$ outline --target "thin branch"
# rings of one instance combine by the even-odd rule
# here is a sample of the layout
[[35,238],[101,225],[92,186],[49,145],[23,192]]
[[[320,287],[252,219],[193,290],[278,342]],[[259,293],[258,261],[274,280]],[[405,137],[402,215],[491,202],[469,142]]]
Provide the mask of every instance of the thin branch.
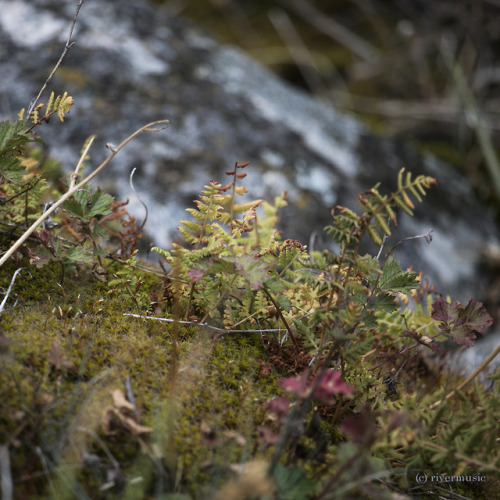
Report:
[[68,52],[73,46],[75,42],[71,42],[71,39],[78,15],[81,8],[85,0],[79,0],[73,20],[71,25],[66,43],[63,51],[59,59],[48,77],[42,87],[37,96],[32,100],[28,109],[27,117],[29,118],[38,101],[40,99],[48,84],[51,80],[61,64],[64,58]]
[[133,182],[133,177],[137,168],[134,167],[130,174],[129,179],[129,184],[132,191],[136,196],[139,202],[141,203],[145,210],[145,216],[143,221],[139,227],[139,231],[142,231],[148,219],[148,208],[145,202],[141,199],[139,195],[136,191]]
[[23,268],[18,268],[15,272],[12,278],[8,289],[3,300],[0,305],[0,314],[2,313],[5,308],[6,303],[10,294],[15,281],[18,275]]
[[71,175],[71,180],[69,188],[71,189],[74,187],[77,180],[78,179],[79,171],[84,162],[88,152],[91,146],[95,139],[95,135],[91,137],[81,155],[74,172]]
[[284,328],[268,329],[251,329],[247,330],[235,329],[226,329],[215,327],[206,323],[180,320],[173,319],[167,318],[162,318],[151,316],[147,316],[129,313],[125,313],[122,315],[143,319],[152,320],[172,323],[179,324],[184,324],[194,326],[206,327],[207,328],[217,332],[228,333],[254,333],[259,332],[263,333],[272,332],[276,333],[281,332],[285,332],[288,330]]
[[37,228],[41,223],[45,220],[68,199],[77,191],[85,185],[107,166],[120,150],[129,142],[142,132],[154,132],[162,129],[151,128],[160,124],[167,124],[169,120],[160,120],[148,124],[136,131],[128,137],[117,147],[110,147],[111,153],[101,165],[100,165],[88,176],[62,196],[30,226],[30,227],[3,256],[0,260],[0,268],[8,259],[26,240]]
[[438,401],[431,405],[429,409],[433,409],[439,406],[442,402],[447,401],[458,391],[462,390],[462,389],[479,375],[491,362],[500,352],[500,344],[481,364],[473,373],[456,388],[451,391],[442,401]]

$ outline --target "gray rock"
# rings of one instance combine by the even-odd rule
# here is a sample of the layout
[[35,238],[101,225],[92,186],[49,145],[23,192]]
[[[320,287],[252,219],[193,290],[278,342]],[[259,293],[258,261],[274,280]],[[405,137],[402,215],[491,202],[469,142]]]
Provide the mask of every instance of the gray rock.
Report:
[[[401,217],[398,238],[434,230],[434,241],[429,247],[421,240],[404,243],[398,250],[398,258],[422,271],[443,291],[463,300],[473,296],[479,299],[487,284],[488,274],[481,271],[481,249],[486,242],[498,242],[497,228],[485,209],[476,201],[466,181],[451,168],[433,158],[420,155],[406,145],[372,135],[360,122],[337,111],[331,103],[319,101],[285,84],[237,49],[216,43],[210,36],[182,19],[136,0],[108,1],[86,0],[80,13],[73,38],[76,42],[49,88],[59,93],[67,91],[75,97],[75,105],[65,124],[52,123],[41,130],[54,155],[60,157],[68,171],[73,168],[85,138],[94,133],[99,137],[91,153],[95,166],[107,155],[106,142],[118,143],[137,128],[153,120],[168,119],[171,127],[161,134],[144,134],[119,154],[108,170],[95,181],[123,198],[132,197],[131,209],[139,218],[143,210],[128,188],[128,174],[136,166],[135,186],[149,207],[148,233],[157,244],[167,248],[174,236],[178,220],[186,217],[183,207],[190,206],[204,184],[213,178],[225,183],[224,171],[241,161],[251,161],[246,181],[250,196],[269,199],[287,189],[290,206],[284,211],[281,223],[285,236],[306,241],[330,222],[330,209],[337,204],[356,205],[356,194],[379,182],[392,189],[402,165],[415,174],[427,173],[437,177],[439,185],[416,211],[416,218]],[[0,69],[2,76],[0,111],[2,119],[11,119],[38,91],[62,50],[77,2],[48,0],[28,1],[4,1],[0,14]]]

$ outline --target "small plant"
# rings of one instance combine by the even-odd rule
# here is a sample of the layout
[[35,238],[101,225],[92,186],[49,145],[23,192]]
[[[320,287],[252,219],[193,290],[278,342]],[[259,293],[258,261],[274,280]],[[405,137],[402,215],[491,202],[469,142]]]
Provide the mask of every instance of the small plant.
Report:
[[[279,210],[287,206],[286,192],[271,203],[260,199],[241,201],[247,191],[242,184],[248,163],[235,164],[225,185],[210,180],[178,229],[185,242],[174,244],[170,250],[155,248],[171,268],[162,272],[142,268],[136,252],[142,229],[122,203],[88,183],[141,131],[156,131],[165,121],[151,123],[126,138],[89,176],[82,175],[94,137],[84,143],[79,162],[67,181],[61,181],[57,165],[34,146],[43,141],[35,132],[55,115],[62,123],[74,104],[72,96],[51,94],[46,104],[37,104],[43,88],[26,113],[22,109],[16,121],[0,123],[0,212],[2,253],[0,264],[7,277],[0,309],[3,330],[0,337],[1,396],[6,408],[0,412],[2,492],[19,483],[22,496],[45,490],[55,497],[210,498],[314,499],[391,498],[391,492],[424,495],[443,494],[441,485],[424,484],[419,479],[428,473],[467,478],[453,491],[465,498],[476,490],[473,478],[499,474],[498,423],[500,417],[499,372],[490,376],[488,389],[475,380],[500,351],[500,346],[466,380],[447,371],[439,359],[446,340],[469,349],[493,321],[481,303],[471,298],[466,306],[439,294],[413,270],[402,268],[395,253],[398,244],[386,250],[400,210],[411,216],[435,181],[432,177],[399,171],[396,192],[385,194],[379,184],[359,195],[360,213],[339,205],[331,211],[332,221],[325,231],[338,250],[309,251],[300,241],[283,238],[277,227]],[[6,304],[18,283],[36,304],[35,310],[8,311]],[[431,232],[418,236],[431,244]],[[125,380],[125,392],[116,387],[119,380]],[[42,276],[35,291],[27,287]],[[76,279],[62,282],[69,271]],[[65,51],[69,50],[72,26]]]
[[[330,498],[334,489],[338,498],[349,498],[365,484],[377,481],[379,496],[403,470],[450,467],[451,455],[471,468],[475,463],[486,467],[489,452],[469,448],[469,455],[454,438],[454,431],[439,433],[432,445],[437,416],[427,415],[430,401],[443,412],[452,411],[450,398],[461,395],[459,390],[449,393],[444,403],[437,384],[426,394],[412,384],[412,372],[419,363],[428,367],[430,353],[439,351],[440,344],[448,339],[460,345],[473,346],[476,332],[482,332],[493,323],[482,304],[472,298],[466,306],[444,299],[425,283],[417,272],[403,269],[392,253],[384,255],[384,248],[400,209],[413,216],[416,201],[420,203],[435,179],[399,171],[397,192],[387,195],[381,193],[378,185],[358,196],[363,210],[361,215],[343,206],[332,210],[332,224],[325,230],[341,248],[338,253],[327,251],[309,253],[298,241],[282,240],[275,226],[277,209],[285,205],[285,197],[278,198],[273,206],[259,200],[237,205],[234,196],[245,192],[235,184],[244,176],[236,172],[247,165],[236,165],[234,170],[226,173],[234,178],[226,187],[213,181],[204,188],[196,207],[188,210],[195,220],[183,222],[179,229],[188,246],[175,245],[171,253],[157,248],[176,272],[169,279],[177,281],[185,321],[204,324],[208,320],[218,323],[229,332],[260,330],[272,363],[290,377],[282,379],[282,388],[296,396],[295,404],[283,396],[269,402],[268,411],[274,423],[261,429],[263,443],[274,448],[269,470],[284,495],[304,494],[305,486],[311,498]],[[310,481],[311,477],[296,467],[305,457],[312,463],[323,462],[316,476],[322,478],[315,488]],[[360,253],[361,243],[367,237],[378,247],[377,256]],[[421,428],[421,437],[411,432],[401,439],[394,434],[407,426]],[[311,430],[320,422],[336,437],[331,441],[323,432]],[[494,431],[494,409],[481,429]],[[282,479],[289,474],[300,478],[289,487]],[[415,410],[416,398],[423,398],[425,409]],[[472,437],[460,426],[464,442],[472,443]],[[417,458],[420,445],[426,448],[425,458]],[[284,338],[273,338],[272,333],[287,331]],[[489,470],[500,470],[499,456]],[[402,396],[398,387],[404,387],[409,394]],[[431,238],[429,233],[421,236],[430,244]],[[326,469],[338,472],[322,477]],[[257,213],[257,206],[263,206],[263,216]],[[465,412],[459,420],[465,425]]]

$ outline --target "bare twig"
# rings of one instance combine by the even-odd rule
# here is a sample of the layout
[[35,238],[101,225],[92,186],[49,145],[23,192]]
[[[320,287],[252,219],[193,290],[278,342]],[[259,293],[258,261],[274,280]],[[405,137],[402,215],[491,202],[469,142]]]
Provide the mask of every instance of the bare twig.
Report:
[[141,203],[145,210],[145,216],[143,221],[139,227],[139,231],[142,231],[147,221],[148,217],[148,210],[147,206],[143,200],[140,197],[136,191],[133,182],[133,177],[137,168],[134,167],[130,174],[129,179],[129,184],[132,191],[136,196],[139,202]]
[[72,189],[75,185],[78,178],[79,172],[80,169],[84,162],[88,152],[91,146],[95,139],[95,135],[91,137],[81,155],[74,172],[71,175],[71,179],[69,188]]
[[0,304],[0,314],[2,313],[5,308],[6,303],[10,294],[15,281],[18,275],[23,268],[18,268],[15,272],[12,278],[8,289],[3,300]]
[[448,401],[456,392],[461,390],[468,384],[478,376],[491,362],[500,352],[500,344],[481,364],[471,375],[456,388],[451,391],[442,401],[438,401],[431,405],[430,408],[433,409],[437,407],[444,401]]
[[53,77],[68,52],[73,46],[75,42],[71,42],[71,39],[78,15],[81,8],[85,0],[79,0],[76,10],[69,32],[68,37],[66,41],[64,49],[59,59],[53,69],[40,90],[37,96],[32,100],[28,109],[27,117],[29,118],[38,101],[40,99],[48,84]]
[[162,124],[167,124],[168,120],[161,120],[147,124],[136,131],[128,137],[118,146],[110,148],[111,154],[88,176],[58,199],[50,208],[43,213],[3,256],[0,260],[0,268],[8,259],[24,242],[36,229],[41,223],[45,220],[68,199],[77,191],[93,179],[99,172],[105,168],[121,149],[129,142],[142,132],[152,132],[160,130],[152,127]]
[[217,332],[226,333],[253,333],[260,332],[265,333],[272,332],[276,333],[281,332],[285,332],[288,330],[284,328],[268,329],[263,329],[257,328],[249,330],[237,329],[226,329],[215,327],[206,323],[200,322],[196,322],[172,319],[168,318],[163,318],[151,316],[147,316],[129,313],[124,313],[123,315],[142,319],[153,320],[172,323],[177,324],[184,324],[194,326],[198,326],[207,328]]

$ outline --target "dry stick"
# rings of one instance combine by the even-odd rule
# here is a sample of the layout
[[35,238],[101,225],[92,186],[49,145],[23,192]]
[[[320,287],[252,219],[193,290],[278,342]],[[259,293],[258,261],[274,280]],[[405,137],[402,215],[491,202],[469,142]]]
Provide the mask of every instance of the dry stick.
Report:
[[66,43],[63,51],[58,61],[54,67],[52,71],[46,80],[38,94],[31,102],[28,111],[27,116],[29,117],[46,88],[48,84],[61,64],[64,58],[68,52],[73,46],[75,42],[71,42],[71,39],[78,15],[81,8],[85,0],[79,0],[77,7],[70,29]]
[[80,169],[84,162],[88,152],[89,151],[91,146],[95,139],[95,136],[92,136],[88,142],[84,150],[81,155],[76,167],[75,170],[71,176],[71,179],[69,188],[72,189],[75,185],[78,178],[79,172]]
[[433,409],[437,407],[443,402],[448,400],[454,395],[456,391],[460,391],[462,389],[482,372],[487,366],[500,352],[500,344],[481,364],[471,375],[456,388],[451,391],[444,399],[444,400],[436,402],[430,406],[430,409]]
[[30,227],[16,242],[4,255],[0,260],[0,267],[4,264],[13,253],[17,250],[45,219],[50,215],[77,191],[85,185],[110,163],[110,162],[124,146],[143,131],[153,132],[161,130],[161,129],[150,128],[156,125],[163,124],[167,124],[169,120],[161,120],[147,124],[136,131],[128,137],[118,146],[111,149],[112,152],[101,165],[100,165],[88,176],[62,196],[31,225]]

